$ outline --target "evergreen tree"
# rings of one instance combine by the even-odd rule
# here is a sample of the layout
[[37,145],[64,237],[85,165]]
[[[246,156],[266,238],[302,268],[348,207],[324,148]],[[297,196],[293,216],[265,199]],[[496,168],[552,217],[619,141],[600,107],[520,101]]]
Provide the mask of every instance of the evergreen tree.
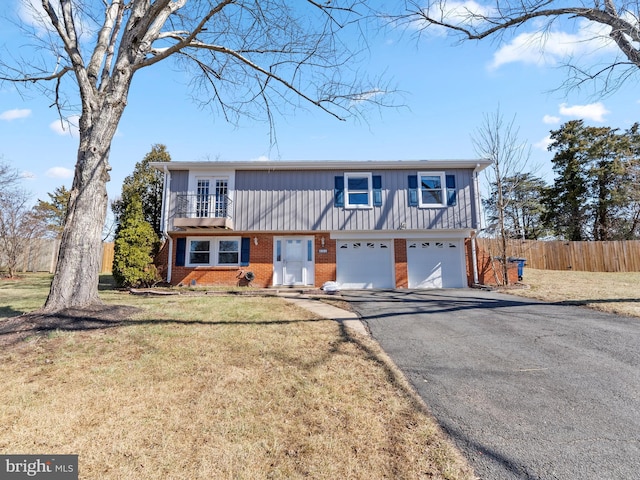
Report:
[[616,130],[607,127],[597,128],[591,127],[589,131],[590,147],[588,153],[589,160],[587,174],[590,179],[589,188],[591,199],[592,236],[593,240],[604,241],[617,239],[613,226],[615,213],[619,206],[625,203],[626,189],[623,179],[625,168],[625,159],[627,138],[617,134]]
[[47,193],[51,201],[45,201],[38,199],[38,203],[34,208],[34,214],[44,225],[49,234],[53,234],[56,238],[60,238],[64,225],[70,196],[70,192],[64,185],[55,189],[53,193]]
[[612,208],[612,217],[611,224],[612,238],[620,240],[627,240],[640,239],[640,124],[636,123],[626,131],[622,137],[625,142],[621,147],[624,151],[623,171],[621,180],[616,186],[616,193],[619,200]]
[[585,133],[585,127],[582,120],[574,120],[566,123],[558,130],[550,132],[553,142],[549,147],[550,151],[556,150],[556,154],[552,160],[553,169],[556,174],[553,185],[547,192],[543,201],[546,211],[543,217],[545,224],[551,228],[556,235],[568,240],[581,241],[587,238],[586,230],[588,192],[587,185],[588,181],[585,172],[585,153],[588,143]]
[[140,162],[136,163],[133,173],[125,178],[123,183],[121,197],[113,202],[111,206],[115,217],[116,224],[120,224],[122,215],[134,197],[138,197],[142,203],[144,219],[151,225],[158,236],[161,234],[162,228],[161,222],[162,210],[163,173],[150,166],[150,162],[171,162],[171,157],[164,144],[155,144]]
[[[502,179],[505,229],[508,238],[519,238],[536,240],[544,236],[548,233],[541,220],[545,208],[542,203],[547,187],[544,180],[528,172],[513,175]],[[493,233],[491,226],[498,224],[499,216],[497,209],[497,186],[495,180],[490,185],[491,195],[482,201],[489,227],[488,232]]]
[[151,226],[144,218],[143,207],[140,198],[134,195],[129,201],[120,218],[120,223],[116,232],[114,248],[113,277],[118,285],[128,287],[148,286],[154,283],[158,278],[157,271],[153,263],[153,258],[158,246],[158,237]]
[[557,236],[570,240],[594,240],[603,241],[637,238],[640,221],[640,195],[637,187],[640,176],[639,154],[640,150],[640,137],[638,124],[623,133],[609,127],[586,127],[581,119],[568,122],[552,133],[553,144],[549,148],[557,151],[552,161],[557,175],[544,201],[547,211],[544,216],[544,220]]

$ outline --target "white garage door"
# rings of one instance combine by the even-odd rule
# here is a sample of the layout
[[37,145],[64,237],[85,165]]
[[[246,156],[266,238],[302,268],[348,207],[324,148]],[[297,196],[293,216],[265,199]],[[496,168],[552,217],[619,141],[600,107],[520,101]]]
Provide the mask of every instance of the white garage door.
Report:
[[394,270],[392,241],[386,240],[339,240],[337,244],[337,283],[344,289],[389,288],[395,288],[395,274]]
[[407,250],[408,282],[409,288],[462,288],[467,286],[463,242],[457,239],[450,240],[407,240]]

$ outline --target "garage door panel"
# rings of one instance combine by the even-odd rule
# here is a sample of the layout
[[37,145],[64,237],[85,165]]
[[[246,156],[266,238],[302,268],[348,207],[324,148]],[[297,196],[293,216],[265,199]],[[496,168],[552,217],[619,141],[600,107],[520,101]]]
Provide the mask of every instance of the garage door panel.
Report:
[[407,240],[407,257],[409,284],[409,288],[462,288],[466,286],[466,279],[464,273],[464,251],[461,240],[454,239],[450,240]]
[[393,288],[395,284],[392,243],[391,241],[360,241],[355,240],[351,241],[337,241],[337,283],[344,289],[385,288]]

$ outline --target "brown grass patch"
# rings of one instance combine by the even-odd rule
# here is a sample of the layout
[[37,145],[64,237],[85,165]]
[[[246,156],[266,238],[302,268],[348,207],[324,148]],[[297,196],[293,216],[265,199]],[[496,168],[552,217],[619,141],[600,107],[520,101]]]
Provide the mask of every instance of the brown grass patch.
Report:
[[506,293],[553,302],[560,302],[581,305],[607,312],[640,317],[640,272],[622,273],[537,270],[524,267],[524,283],[531,287],[527,289],[509,289]]
[[320,319],[278,298],[198,297],[143,298],[104,292],[107,303],[124,302],[141,310],[131,323],[113,328],[83,331],[50,331],[48,336],[32,338],[0,353],[0,368],[4,386],[0,393],[0,453],[78,453],[82,479],[309,478],[432,478],[465,479],[474,476],[376,345],[368,339],[350,336],[335,322]]

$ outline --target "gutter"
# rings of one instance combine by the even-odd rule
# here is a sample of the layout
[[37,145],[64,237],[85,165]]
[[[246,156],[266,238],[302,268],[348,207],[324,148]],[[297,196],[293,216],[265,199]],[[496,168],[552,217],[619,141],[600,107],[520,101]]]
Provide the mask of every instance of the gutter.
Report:
[[[488,167],[492,162],[486,159],[478,159],[422,160],[346,160],[266,161],[171,161],[171,168],[175,170],[205,171],[240,170],[278,171],[297,170],[370,170],[390,169],[397,170],[466,169],[474,168],[481,170]],[[150,162],[150,166],[160,169],[164,168],[164,162]]]

